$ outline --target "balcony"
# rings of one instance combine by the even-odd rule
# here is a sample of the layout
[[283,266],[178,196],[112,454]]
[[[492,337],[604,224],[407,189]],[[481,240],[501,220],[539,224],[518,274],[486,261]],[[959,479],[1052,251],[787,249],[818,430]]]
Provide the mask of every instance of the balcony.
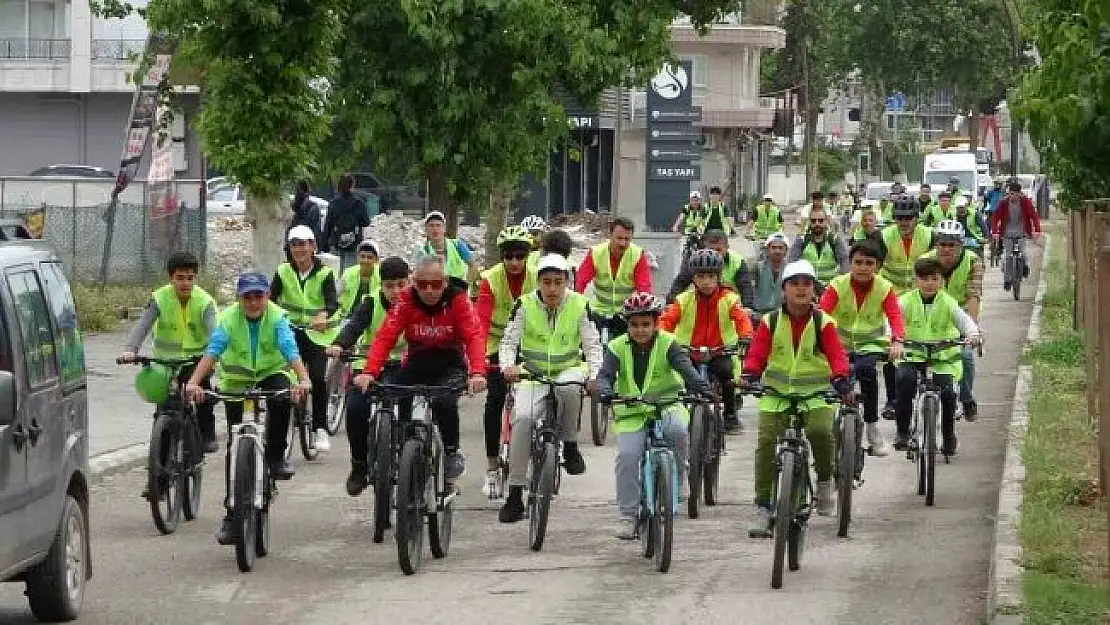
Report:
[[12,38],[10,39],[0,39],[0,59],[69,60],[72,48],[71,39],[44,39]]
[[91,58],[95,61],[122,61],[133,62],[143,53],[146,43],[144,39],[134,40],[94,39],[91,45]]

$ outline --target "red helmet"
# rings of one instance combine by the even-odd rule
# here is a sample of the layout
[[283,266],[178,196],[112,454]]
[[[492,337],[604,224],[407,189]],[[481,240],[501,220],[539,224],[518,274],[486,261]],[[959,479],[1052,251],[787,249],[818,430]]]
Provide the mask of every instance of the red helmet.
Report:
[[661,314],[663,307],[662,301],[651,293],[641,292],[637,292],[628,297],[624,302],[622,308],[622,316],[627,317],[638,315],[648,314],[657,316]]

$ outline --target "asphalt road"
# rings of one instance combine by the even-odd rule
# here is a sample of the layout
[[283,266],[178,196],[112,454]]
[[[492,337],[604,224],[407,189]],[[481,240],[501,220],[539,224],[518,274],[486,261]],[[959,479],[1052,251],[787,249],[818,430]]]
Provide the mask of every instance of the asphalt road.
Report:
[[[756,518],[751,503],[753,431],[730,439],[722,476],[722,503],[694,522],[683,515],[676,526],[674,562],[668,574],[655,573],[638,552],[638,544],[614,539],[613,440],[606,448],[585,447],[589,472],[563,481],[563,493],[553,506],[547,542],[538,555],[527,548],[527,524],[501,525],[496,518],[497,505],[480,495],[482,475],[479,399],[464,400],[464,443],[469,459],[449,557],[435,561],[427,553],[422,571],[408,578],[399,571],[391,532],[382,546],[371,543],[370,494],[354,500],[343,492],[348,459],[345,439],[337,438],[331,454],[314,463],[298,462],[298,476],[283,485],[274,509],[272,555],[257,562],[254,573],[238,573],[233,548],[217,546],[213,537],[220,516],[222,452],[207,469],[201,519],[181,526],[176,535],[160,536],[153,527],[146,502],[138,497],[145,476],[141,468],[109,477],[92,489],[93,574],[80,624],[321,623],[409,623],[482,624],[498,621],[565,624],[576,623],[979,623],[984,613],[994,514],[1017,363],[1031,308],[1033,288],[1017,304],[1002,290],[1000,273],[988,270],[985,320],[988,348],[979,368],[980,421],[960,424],[960,452],[951,465],[938,466],[937,506],[927,509],[915,492],[914,466],[901,455],[868,459],[864,484],[855,496],[852,537],[837,540],[832,518],[814,518],[801,571],[786,575],[783,590],[770,589],[771,542],[746,538],[746,526]],[[0,587],[0,623],[31,623],[19,584]],[[1030,245],[1031,263],[1039,267],[1040,247]],[[893,422],[881,422],[887,437],[893,435]]]

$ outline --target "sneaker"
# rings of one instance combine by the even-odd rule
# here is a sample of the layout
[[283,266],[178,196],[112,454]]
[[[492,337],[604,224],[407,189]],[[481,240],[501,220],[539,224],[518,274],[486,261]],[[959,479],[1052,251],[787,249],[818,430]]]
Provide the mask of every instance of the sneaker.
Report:
[[270,470],[276,480],[290,480],[295,474],[295,469],[289,461],[283,459],[271,463]]
[[881,414],[884,420],[895,420],[895,407],[893,402],[889,401],[884,405]]
[[893,444],[893,448],[897,451],[904,451],[908,449],[909,441],[909,436],[901,434],[896,434]]
[[325,429],[316,429],[312,438],[312,446],[319,452],[327,452],[331,450],[330,437]]
[[497,469],[491,469],[486,471],[486,478],[482,490],[484,495],[491,499],[497,499],[502,497],[500,481],[500,471]]
[[1028,264],[1023,263],[1022,268],[1022,274],[1023,278],[1028,278],[1029,276],[1030,270]]
[[577,443],[566,442],[563,448],[563,461],[566,472],[570,475],[580,475],[584,473],[586,469],[586,465]]
[[625,540],[633,540],[638,538],[637,527],[637,519],[633,516],[621,516],[616,526],[615,535],[618,539]]
[[748,532],[749,538],[773,538],[773,533],[774,517],[770,505],[765,503],[759,503],[757,506],[757,513],[758,517],[756,523],[749,527]]
[[969,422],[973,422],[977,420],[977,403],[975,400],[971,400],[963,404],[963,409],[965,420]]
[[831,516],[835,511],[835,500],[833,494],[833,485],[831,480],[818,482],[817,487],[817,512],[819,516]]
[[221,545],[230,545],[235,541],[236,533],[233,519],[229,513],[227,513],[222,521],[219,529],[216,534],[217,543]]
[[1011,282],[1008,280],[1004,280],[1003,286],[1004,290],[1008,292],[1010,290],[1011,286]]
[[365,489],[368,483],[367,478],[367,473],[365,468],[360,466],[352,466],[351,470],[346,480],[346,490],[349,495],[353,497],[359,496]]
[[888,455],[888,451],[883,437],[880,431],[877,423],[867,423],[865,426],[865,431],[868,444],[871,455],[882,457]]
[[950,440],[945,440],[942,445],[941,453],[946,456],[953,456],[957,454],[958,446],[958,439],[954,434]]
[[498,518],[501,523],[514,523],[522,520],[525,510],[523,499],[523,487],[510,487],[508,497],[499,512]]
[[465,474],[465,457],[457,451],[447,453],[444,463],[445,478],[448,480],[454,480]]

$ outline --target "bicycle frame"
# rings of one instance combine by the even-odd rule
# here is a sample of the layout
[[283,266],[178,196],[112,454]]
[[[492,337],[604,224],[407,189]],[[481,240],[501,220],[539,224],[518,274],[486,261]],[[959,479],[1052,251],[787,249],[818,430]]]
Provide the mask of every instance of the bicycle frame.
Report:
[[[244,392],[206,392],[207,396],[218,400],[248,402],[252,403],[252,418],[248,421],[245,413],[243,421],[232,428],[230,445],[231,451],[229,471],[230,483],[234,485],[237,466],[238,451],[244,440],[251,439],[255,444],[255,478],[254,499],[250,504],[256,509],[261,509],[265,503],[266,479],[272,479],[265,467],[265,438],[266,424],[262,417],[265,411],[259,403],[269,401],[289,394],[291,389],[284,389],[273,391],[258,389],[251,389]],[[236,505],[234,488],[230,488],[228,494],[228,509],[234,509]]]

